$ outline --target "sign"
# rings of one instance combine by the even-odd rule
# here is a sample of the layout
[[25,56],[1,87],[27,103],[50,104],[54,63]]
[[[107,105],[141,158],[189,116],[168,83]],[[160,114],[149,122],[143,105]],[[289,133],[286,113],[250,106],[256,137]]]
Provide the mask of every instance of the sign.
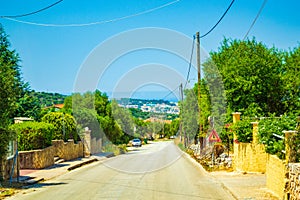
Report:
[[209,142],[221,142],[221,140],[219,136],[215,130],[212,130],[211,135],[210,133],[208,140],[209,138]]

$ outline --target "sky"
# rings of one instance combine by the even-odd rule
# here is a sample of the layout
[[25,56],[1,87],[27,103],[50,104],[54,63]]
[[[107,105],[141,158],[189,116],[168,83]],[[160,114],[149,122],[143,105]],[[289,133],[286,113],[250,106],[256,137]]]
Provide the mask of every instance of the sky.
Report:
[[[232,0],[121,0],[91,0],[87,1],[69,0],[64,0],[51,8],[35,14],[14,19],[0,18],[0,22],[9,36],[11,48],[16,50],[20,57],[20,63],[24,81],[29,82],[32,90],[68,94],[97,89],[107,93],[111,97],[158,98],[179,98],[178,88],[181,83],[190,87],[197,80],[196,61],[196,52],[194,48],[192,59],[193,66],[188,79],[189,59],[192,52],[193,37],[198,30],[201,36],[212,28],[228,7]],[[300,2],[295,0],[280,1],[276,0],[268,0],[265,5],[255,24],[248,34],[248,38],[254,38],[270,47],[286,50],[293,49],[299,45],[300,27]],[[205,61],[211,51],[218,51],[220,44],[224,38],[243,39],[265,0],[235,0],[232,6],[224,18],[212,32],[200,40],[201,46],[201,62]],[[1,0],[0,16],[15,15],[33,12],[56,2],[56,0],[46,0],[40,1],[28,0],[24,1],[14,0]]]

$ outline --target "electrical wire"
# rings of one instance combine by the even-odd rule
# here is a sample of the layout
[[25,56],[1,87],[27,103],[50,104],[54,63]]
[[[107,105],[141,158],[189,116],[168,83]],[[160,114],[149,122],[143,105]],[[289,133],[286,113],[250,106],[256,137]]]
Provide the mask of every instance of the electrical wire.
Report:
[[186,80],[184,88],[185,89],[189,80],[189,77],[192,64],[192,61],[194,50],[195,36],[193,36],[192,48],[190,58],[188,71]]
[[126,19],[132,18],[138,16],[145,14],[150,13],[154,11],[158,10],[176,3],[180,1],[181,0],[174,0],[176,1],[169,2],[160,6],[153,8],[137,13],[134,14],[121,17],[108,20],[104,20],[95,22],[78,24],[48,24],[31,22],[27,21],[19,20],[12,18],[2,16],[4,17],[2,18],[13,21],[20,23],[26,24],[39,26],[54,27],[78,27],[87,26],[96,25],[114,22],[119,21]]
[[169,93],[162,98],[163,100],[170,95],[175,92],[175,90],[176,90],[181,86],[177,86],[174,90],[170,91]]
[[267,2],[267,0],[264,0],[263,4],[261,5],[260,9],[251,25],[248,30],[246,34],[243,39],[244,41],[246,39],[249,33],[253,27],[261,13],[264,7]]
[[222,20],[225,16],[233,4],[235,0],[232,0],[230,4],[219,20],[217,22],[208,32],[201,36],[199,37],[202,38],[203,38],[212,32]]
[[16,15],[6,16],[0,16],[0,18],[18,18],[31,15],[41,12],[50,8],[62,2],[64,0],[60,0],[48,6],[43,8],[36,11],[31,12],[29,13]]

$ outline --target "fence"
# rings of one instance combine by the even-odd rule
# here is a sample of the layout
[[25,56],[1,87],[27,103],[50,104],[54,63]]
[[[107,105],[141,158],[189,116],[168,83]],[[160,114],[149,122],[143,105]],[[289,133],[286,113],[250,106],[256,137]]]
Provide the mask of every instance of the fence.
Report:
[[[300,199],[300,176],[295,175],[300,173],[300,167],[295,172],[295,168],[296,167],[292,168],[288,166],[295,166],[287,163],[293,162],[295,157],[295,151],[294,153],[287,142],[285,142],[285,146],[286,160],[281,160],[276,156],[265,153],[265,149],[264,145],[258,143],[258,122],[252,122],[253,126],[253,141],[250,143],[238,143],[234,142],[234,169],[237,171],[250,172],[257,172],[266,173],[267,188],[271,190],[274,194],[282,199]],[[295,135],[296,131],[285,131],[285,141],[289,141]],[[239,122],[240,118],[240,113],[233,113],[233,123]],[[234,140],[235,142],[237,138],[234,133]]]

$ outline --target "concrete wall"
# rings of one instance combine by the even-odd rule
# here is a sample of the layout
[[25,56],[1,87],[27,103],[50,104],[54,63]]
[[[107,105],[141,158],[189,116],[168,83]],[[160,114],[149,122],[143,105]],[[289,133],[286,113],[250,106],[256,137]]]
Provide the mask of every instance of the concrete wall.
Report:
[[20,151],[19,154],[19,159],[20,169],[40,169],[48,167],[54,164],[54,148],[55,147],[51,146],[44,149],[28,151]]
[[234,152],[234,169],[237,171],[254,172],[258,172],[265,173],[266,169],[267,153],[265,153],[265,150],[264,145],[260,144],[246,143],[240,143],[238,144],[234,144],[235,147]]
[[289,200],[296,200],[300,199],[300,163],[290,163],[288,166],[288,183],[286,186],[286,192]]
[[100,153],[102,149],[102,140],[101,138],[97,140],[98,139],[94,138],[91,140],[91,146],[90,144],[91,148],[91,154],[93,154]]
[[286,181],[286,177],[287,167],[284,161],[278,158],[277,156],[273,155],[268,155],[267,160],[267,166],[266,175],[267,179],[266,180],[267,188],[269,189],[277,196],[281,199],[284,199],[285,193],[284,193]]

